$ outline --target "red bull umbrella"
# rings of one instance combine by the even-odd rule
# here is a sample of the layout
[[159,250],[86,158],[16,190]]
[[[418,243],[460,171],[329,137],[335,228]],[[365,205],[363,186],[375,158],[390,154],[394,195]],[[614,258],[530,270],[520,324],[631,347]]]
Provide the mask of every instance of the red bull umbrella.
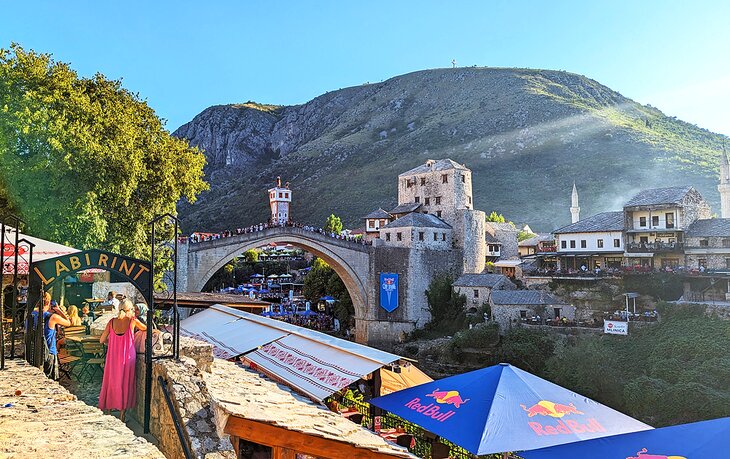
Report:
[[730,457],[730,417],[718,419],[607,437],[527,452],[520,454],[526,459],[656,459],[725,459]]
[[503,452],[532,450],[545,447],[601,437],[651,429],[652,427],[578,394],[508,364],[502,364],[442,379],[406,389],[370,400],[372,404],[414,423],[478,455]]

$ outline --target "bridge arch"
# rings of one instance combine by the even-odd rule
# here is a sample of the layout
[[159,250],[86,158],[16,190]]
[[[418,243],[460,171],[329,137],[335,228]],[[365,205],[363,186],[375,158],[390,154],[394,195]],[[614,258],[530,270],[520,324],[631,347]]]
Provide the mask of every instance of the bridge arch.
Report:
[[369,273],[369,247],[356,243],[332,238],[328,236],[298,228],[276,227],[260,231],[192,244],[188,244],[188,267],[187,290],[198,292],[202,290],[209,279],[226,264],[247,250],[273,243],[289,244],[307,251],[322,259],[329,264],[342,280],[353,302],[356,323],[366,318],[368,301],[367,289]]

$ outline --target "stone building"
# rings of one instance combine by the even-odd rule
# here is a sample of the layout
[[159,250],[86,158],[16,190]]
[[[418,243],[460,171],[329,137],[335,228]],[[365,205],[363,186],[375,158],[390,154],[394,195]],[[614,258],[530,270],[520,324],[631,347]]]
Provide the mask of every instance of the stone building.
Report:
[[689,269],[730,271],[730,218],[717,218],[711,219],[696,220],[687,227],[684,240],[685,266]]
[[370,241],[380,237],[380,228],[388,224],[392,218],[391,214],[380,208],[363,217],[364,221],[365,219],[364,235],[365,240]]
[[499,274],[494,274],[483,273],[479,274],[465,274],[459,277],[452,285],[457,293],[465,295],[467,300],[466,307],[468,311],[474,312],[480,308],[483,304],[488,304],[490,296],[493,290],[513,290],[517,287],[506,276]]
[[380,238],[385,246],[437,250],[450,250],[452,246],[452,227],[433,215],[413,212],[395,220],[380,228]]
[[277,177],[276,186],[268,190],[268,194],[271,212],[270,215],[270,223],[279,226],[286,224],[290,221],[290,205],[292,200],[291,195],[291,191],[289,188],[289,182],[282,186],[281,177]]
[[[496,241],[500,248],[499,259],[513,259],[518,258],[519,254],[518,245],[518,229],[511,223],[506,223],[486,222],[485,229],[486,233],[485,237],[491,241]],[[493,242],[489,242],[489,244],[494,244]]]
[[584,266],[586,271],[620,268],[623,262],[624,246],[624,213],[619,211],[600,213],[553,231],[557,253],[560,270],[573,270],[580,271]]
[[697,220],[710,218],[711,214],[709,205],[697,190],[689,186],[645,190],[638,193],[624,205],[625,245],[624,257],[629,258],[626,265],[660,268],[672,268],[680,266],[683,261],[684,235],[688,227]]
[[539,316],[541,321],[564,317],[573,321],[575,317],[575,307],[564,303],[542,290],[493,290],[489,298],[489,302],[493,320],[499,324],[501,333],[517,324],[523,319],[528,319]]

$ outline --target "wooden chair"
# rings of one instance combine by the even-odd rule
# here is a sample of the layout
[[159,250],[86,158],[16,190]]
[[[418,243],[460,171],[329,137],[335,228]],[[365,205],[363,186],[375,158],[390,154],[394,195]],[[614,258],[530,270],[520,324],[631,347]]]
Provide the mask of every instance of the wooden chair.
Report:
[[60,365],[59,370],[70,379],[73,373],[74,368],[81,363],[81,357],[70,354],[67,348],[61,348],[58,353],[59,365]]
[[78,326],[76,326],[64,327],[64,333],[66,337],[70,336],[74,336],[85,335],[86,329],[86,327],[82,325]]
[[[85,382],[93,380],[97,372],[101,373],[103,376],[103,366],[105,363],[105,346],[101,343],[97,341],[82,341],[81,344],[81,363],[82,367],[78,376],[80,382]],[[88,374],[88,381],[83,377]]]

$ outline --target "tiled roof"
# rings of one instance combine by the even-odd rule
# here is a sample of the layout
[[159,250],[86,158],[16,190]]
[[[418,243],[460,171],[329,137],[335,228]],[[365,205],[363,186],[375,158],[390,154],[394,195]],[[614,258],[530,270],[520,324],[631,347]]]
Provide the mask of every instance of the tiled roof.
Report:
[[624,227],[624,215],[623,211],[613,211],[609,212],[600,213],[553,231],[553,234],[572,233],[598,232],[611,231],[623,231]]
[[497,230],[513,232],[519,232],[519,230],[515,227],[513,223],[506,222],[504,223],[490,222],[486,222],[487,226],[492,228],[493,230]]
[[645,206],[651,205],[672,204],[679,204],[683,199],[694,187],[689,186],[683,186],[679,187],[674,187],[651,189],[641,191],[638,193],[625,204],[624,207]]
[[452,227],[434,215],[412,212],[386,225],[382,228],[386,229],[402,227],[419,227],[438,228],[449,229]]
[[394,208],[389,213],[393,215],[404,214],[415,211],[421,207],[421,203],[404,203],[406,204],[401,204]]
[[402,458],[416,458],[404,448],[388,442],[379,436],[356,424],[342,416],[312,402],[306,398],[295,393],[286,387],[241,366],[224,360],[215,359],[211,368],[211,373],[205,373],[204,378],[212,400],[211,409],[224,420],[231,416],[276,426],[287,430],[325,439],[350,444],[354,447]]
[[494,290],[491,294],[491,301],[496,305],[555,305],[564,304],[563,302],[543,291],[535,290]]
[[697,220],[688,226],[686,233],[686,237],[730,237],[730,218],[715,218],[711,219],[705,219]]
[[450,159],[442,159],[438,160],[429,160],[424,164],[403,173],[398,176],[400,177],[407,176],[426,173],[436,171],[440,171],[452,169],[465,170],[469,170],[463,165],[461,165]]
[[370,213],[364,217],[362,218],[367,219],[388,219],[392,216],[389,213],[381,208],[378,208],[378,209]]
[[454,286],[465,287],[482,287],[493,288],[505,282],[511,282],[505,275],[498,274],[481,273],[483,274],[465,274],[459,277],[453,284]]
[[501,244],[501,241],[500,241],[489,232],[487,231],[485,231],[485,239],[487,243],[496,244]]
[[551,234],[547,233],[542,233],[530,238],[522,241],[518,243],[518,246],[523,247],[529,247],[534,246],[541,242],[554,240],[554,238]]

